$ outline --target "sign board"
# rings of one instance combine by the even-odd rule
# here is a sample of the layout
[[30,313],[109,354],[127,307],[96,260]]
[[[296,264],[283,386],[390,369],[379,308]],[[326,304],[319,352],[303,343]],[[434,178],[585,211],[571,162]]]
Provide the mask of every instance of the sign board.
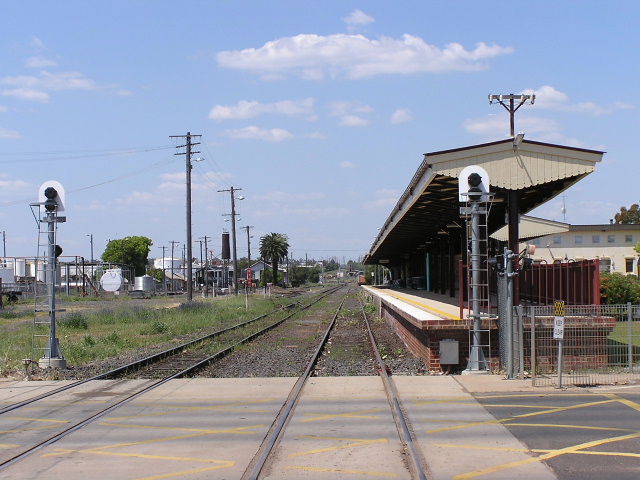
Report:
[[250,288],[253,286],[252,283],[252,270],[249,268],[248,268],[246,273],[247,283],[248,288]]
[[565,321],[564,312],[564,301],[556,301],[555,304],[554,330],[553,338],[561,341],[564,337],[564,325]]

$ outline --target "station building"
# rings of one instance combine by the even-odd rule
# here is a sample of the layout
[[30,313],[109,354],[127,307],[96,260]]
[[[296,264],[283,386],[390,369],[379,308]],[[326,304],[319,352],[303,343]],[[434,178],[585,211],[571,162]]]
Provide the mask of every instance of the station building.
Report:
[[[460,177],[466,167],[479,166],[486,172],[492,199],[487,205],[486,230],[490,236],[503,229],[505,237],[488,243],[489,256],[499,254],[505,247],[517,255],[520,251],[520,244],[531,232],[521,232],[521,217],[563,192],[594,171],[604,152],[521,139],[511,139],[424,154],[424,159],[380,230],[364,260],[366,265],[381,265],[389,269],[393,287],[421,289],[424,293],[438,295],[437,301],[460,306],[458,315],[452,314],[450,309],[435,309],[430,313],[411,314],[379,295],[380,312],[417,355],[425,359],[430,368],[440,368],[438,342],[444,339],[460,339],[460,359],[469,354],[464,350],[472,324],[463,305],[465,275],[462,266],[467,264],[469,235],[460,197],[460,183],[468,180]],[[550,229],[546,233],[555,236],[568,229]],[[545,231],[538,229],[530,238],[545,236]],[[498,329],[491,321],[482,328]]]

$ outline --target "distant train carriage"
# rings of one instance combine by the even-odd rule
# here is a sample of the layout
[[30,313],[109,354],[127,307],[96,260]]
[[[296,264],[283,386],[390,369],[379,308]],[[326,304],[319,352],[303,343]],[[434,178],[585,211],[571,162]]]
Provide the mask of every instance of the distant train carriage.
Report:
[[358,285],[364,285],[366,284],[365,275],[361,274],[359,275],[358,276]]

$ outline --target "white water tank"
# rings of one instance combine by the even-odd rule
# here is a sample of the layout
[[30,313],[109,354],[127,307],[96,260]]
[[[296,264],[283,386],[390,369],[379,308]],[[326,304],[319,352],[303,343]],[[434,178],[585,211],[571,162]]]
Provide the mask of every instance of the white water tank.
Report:
[[145,291],[147,292],[155,290],[155,283],[154,278],[148,275],[143,275],[145,276],[135,277],[135,291]]
[[154,268],[158,269],[171,270],[171,269],[175,270],[179,270],[181,263],[181,259],[177,258],[162,258],[154,260]]
[[100,284],[103,289],[108,292],[114,292],[118,291],[123,287],[124,283],[123,277],[119,272],[119,268],[118,270],[112,269],[114,270],[107,270],[102,276],[100,280]]
[[16,277],[26,277],[26,260],[24,259],[16,259],[15,262],[15,270],[14,270]]

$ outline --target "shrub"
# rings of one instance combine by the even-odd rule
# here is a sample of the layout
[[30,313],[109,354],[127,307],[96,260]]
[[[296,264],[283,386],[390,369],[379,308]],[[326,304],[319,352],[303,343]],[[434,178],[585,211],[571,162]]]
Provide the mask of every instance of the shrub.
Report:
[[605,273],[601,273],[601,288],[600,286],[601,302],[604,304],[625,304],[628,302],[635,304],[640,304],[640,280],[634,276],[628,276],[617,273]]
[[88,324],[87,320],[84,315],[78,312],[72,312],[60,321],[60,325],[71,329],[84,330],[88,329]]

